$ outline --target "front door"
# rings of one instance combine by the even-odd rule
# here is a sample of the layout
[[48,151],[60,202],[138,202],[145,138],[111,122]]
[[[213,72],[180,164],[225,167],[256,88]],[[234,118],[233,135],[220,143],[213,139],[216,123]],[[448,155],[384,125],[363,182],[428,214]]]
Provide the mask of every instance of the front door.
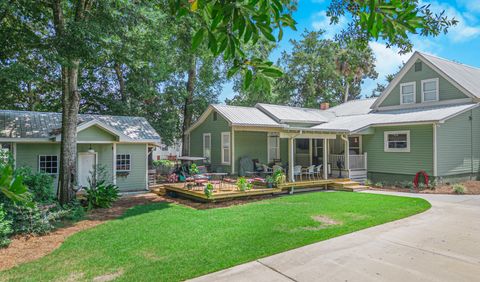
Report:
[[93,173],[95,165],[96,165],[96,154],[92,153],[79,153],[78,158],[78,185],[81,187],[89,187],[88,178],[91,178],[91,174]]

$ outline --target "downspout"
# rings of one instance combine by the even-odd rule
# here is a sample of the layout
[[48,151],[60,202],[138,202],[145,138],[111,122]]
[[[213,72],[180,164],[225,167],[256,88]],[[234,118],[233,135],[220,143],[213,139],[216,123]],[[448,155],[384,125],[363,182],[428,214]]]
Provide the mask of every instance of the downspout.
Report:
[[470,117],[469,115],[470,127],[471,151],[471,169],[470,180],[474,179],[472,178],[474,171],[474,167],[473,160],[474,162],[473,151],[473,110],[470,110]]

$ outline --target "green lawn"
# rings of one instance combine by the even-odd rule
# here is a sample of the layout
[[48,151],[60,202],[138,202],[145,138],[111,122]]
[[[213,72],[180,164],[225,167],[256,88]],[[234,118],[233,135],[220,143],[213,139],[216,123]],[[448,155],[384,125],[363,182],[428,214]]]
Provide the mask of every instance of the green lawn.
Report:
[[[51,254],[39,260],[0,273],[0,280],[44,281],[89,280],[95,277],[114,273],[119,281],[177,281],[202,275],[284,251],[412,215],[424,211],[430,207],[429,203],[422,199],[358,193],[337,192],[333,193],[308,193],[271,199],[234,207],[205,210],[198,210],[167,203],[154,204],[132,208],[121,218],[73,235],[58,249]],[[324,226],[311,218],[316,216],[323,216],[335,220],[338,224]]]

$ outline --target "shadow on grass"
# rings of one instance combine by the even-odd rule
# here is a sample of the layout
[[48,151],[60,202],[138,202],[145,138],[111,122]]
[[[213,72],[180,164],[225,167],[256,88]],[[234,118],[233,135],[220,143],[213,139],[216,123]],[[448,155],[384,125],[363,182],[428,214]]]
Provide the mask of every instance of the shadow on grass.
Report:
[[173,203],[165,202],[161,202],[157,203],[154,203],[135,206],[128,209],[117,219],[123,219],[127,218],[141,215],[146,214],[152,212],[157,212],[157,211],[165,209],[170,208],[174,205]]

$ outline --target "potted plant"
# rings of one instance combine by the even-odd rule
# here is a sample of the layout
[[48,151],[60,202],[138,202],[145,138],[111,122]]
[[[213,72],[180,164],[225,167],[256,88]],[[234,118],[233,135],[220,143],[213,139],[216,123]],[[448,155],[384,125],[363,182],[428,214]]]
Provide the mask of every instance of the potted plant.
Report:
[[286,177],[282,170],[277,170],[273,173],[272,177],[273,181],[275,187],[279,185],[280,184],[285,183],[286,179]]
[[189,173],[192,175],[195,175],[199,173],[199,170],[196,164],[194,163],[192,163],[190,167]]
[[207,183],[207,184],[204,189],[204,194],[208,197],[206,198],[211,198],[211,197],[213,193],[214,188],[212,184],[211,183]]
[[238,177],[237,184],[236,182],[238,190],[242,191],[243,192],[251,189],[253,185],[247,181],[248,180],[244,177],[240,177],[239,179]]
[[266,182],[267,188],[273,188],[276,183],[275,182],[275,178],[274,180],[273,176],[267,176],[265,180]]

